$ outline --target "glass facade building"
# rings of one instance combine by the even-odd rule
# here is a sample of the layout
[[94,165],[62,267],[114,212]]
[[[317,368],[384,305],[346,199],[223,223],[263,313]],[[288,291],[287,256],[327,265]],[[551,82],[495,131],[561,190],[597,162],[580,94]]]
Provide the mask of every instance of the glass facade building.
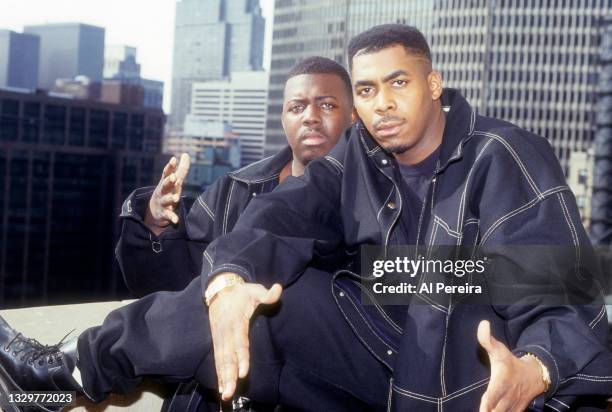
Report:
[[0,87],[9,87],[29,89],[31,90],[36,89],[38,80],[39,54],[40,42],[38,37],[34,35],[19,33],[7,30],[0,30]]
[[40,39],[40,48],[38,82],[38,87],[50,90],[58,78],[71,79],[80,75],[85,76],[95,82],[102,81],[104,62],[105,28],[78,23],[60,23],[58,24],[32,25],[24,27],[24,33],[37,35]]
[[259,0],[179,0],[176,5],[175,35],[174,46],[170,126],[175,129],[182,127],[185,117],[190,111],[192,83],[227,78],[232,71],[262,70],[265,27],[265,20],[262,16]]
[[55,98],[45,94],[23,93],[0,90],[0,307],[9,307],[118,298],[124,291],[113,253],[119,229],[117,220],[122,202],[134,188],[156,183],[163,164],[160,153],[165,119],[161,110],[149,110],[82,100]]
[[268,73],[263,71],[255,71],[253,72],[233,72],[228,81],[201,82],[193,84],[191,115],[196,118],[212,121],[227,122],[231,127],[232,131],[240,141],[242,166],[262,159],[264,142]]
[[460,89],[479,113],[511,121],[549,139],[566,172],[571,151],[584,151],[593,142],[593,119],[598,55],[599,23],[602,17],[612,12],[612,0],[443,0],[387,1],[357,0],[319,1],[277,0],[275,12],[266,137],[266,154],[274,153],[286,142],[280,122],[283,83],[290,66],[307,56],[322,55],[346,64],[345,48],[352,36],[374,25],[394,22],[414,25],[424,32],[431,45],[435,67],[442,73],[446,86]]
[[597,244],[612,245],[612,17],[608,17],[602,21],[601,32],[602,36],[600,54],[601,69],[599,73],[598,90],[598,104],[596,114],[597,127],[593,151],[594,156],[592,197],[591,204],[591,219],[590,234],[593,241]]

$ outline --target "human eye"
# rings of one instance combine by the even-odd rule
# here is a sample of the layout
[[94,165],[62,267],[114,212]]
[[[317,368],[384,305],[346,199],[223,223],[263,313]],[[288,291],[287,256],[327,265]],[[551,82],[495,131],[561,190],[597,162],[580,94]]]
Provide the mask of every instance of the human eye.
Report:
[[371,87],[366,87],[363,87],[357,90],[357,95],[361,97],[369,97],[373,92],[373,88]]
[[323,109],[329,111],[333,110],[336,106],[332,103],[328,102],[322,102],[320,106]]
[[392,85],[397,87],[401,87],[405,86],[408,82],[407,80],[401,79],[395,79],[392,81]]
[[294,104],[289,106],[288,111],[295,114],[301,113],[304,109],[304,105],[302,104]]

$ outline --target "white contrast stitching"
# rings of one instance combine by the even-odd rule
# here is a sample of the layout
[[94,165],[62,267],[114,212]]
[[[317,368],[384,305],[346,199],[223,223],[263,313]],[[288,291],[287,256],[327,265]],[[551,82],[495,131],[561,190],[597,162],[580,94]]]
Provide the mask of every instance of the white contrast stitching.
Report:
[[200,196],[197,197],[198,202],[209,216],[214,223],[215,220],[214,214],[212,211],[206,204]]
[[604,316],[606,312],[606,307],[604,306],[603,305],[601,310],[595,318],[589,323],[589,327],[592,329],[594,329],[594,328]]
[[500,136],[492,133],[481,131],[474,131],[474,134],[477,134],[493,138],[498,141],[504,146],[514,159],[521,170],[524,176],[530,185],[532,189],[540,199],[542,196],[534,181],[529,174],[526,168],[518,155],[510,145]]
[[223,223],[222,230],[222,234],[226,234],[227,232],[227,224],[232,195],[235,183],[235,181],[232,181],[232,183],[230,186],[228,197],[226,203],[226,204]]
[[[496,228],[507,220],[537,204],[541,199],[537,198],[533,198],[533,199],[523,205],[501,217],[490,226],[483,236],[481,242],[481,246],[487,241],[491,234]],[[558,187],[550,189],[542,193],[545,199],[549,195],[566,190],[570,189],[566,186],[558,186]]]
[[328,155],[327,154],[324,158],[332,163],[343,172],[344,170],[344,168],[341,162],[334,158]]

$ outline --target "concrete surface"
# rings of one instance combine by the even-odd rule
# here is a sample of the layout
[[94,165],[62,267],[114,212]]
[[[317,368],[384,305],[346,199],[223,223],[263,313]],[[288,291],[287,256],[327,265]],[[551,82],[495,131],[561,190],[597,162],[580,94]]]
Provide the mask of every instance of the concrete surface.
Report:
[[[121,301],[71,305],[39,307],[0,311],[0,316],[4,317],[15,329],[21,332],[26,336],[37,340],[44,344],[55,344],[74,328],[75,330],[70,336],[76,336],[89,327],[100,324],[108,313],[114,309],[129,303],[131,301]],[[64,411],[79,412],[123,412],[128,411],[141,412],[154,412],[160,410],[162,403],[160,394],[164,392],[162,387],[151,382],[146,382],[141,386],[141,390],[127,396],[113,395],[103,403],[94,405],[79,397],[76,406],[65,408]]]

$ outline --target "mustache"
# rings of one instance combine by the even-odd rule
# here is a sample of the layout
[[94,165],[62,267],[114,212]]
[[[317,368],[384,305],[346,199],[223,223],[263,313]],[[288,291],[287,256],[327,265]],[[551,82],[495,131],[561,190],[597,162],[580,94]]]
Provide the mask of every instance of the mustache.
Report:
[[328,136],[322,132],[318,130],[311,129],[307,129],[300,133],[298,137],[300,142],[301,141],[302,141],[308,137],[307,135],[311,134],[315,134],[328,138]]
[[373,126],[377,129],[383,124],[391,122],[402,122],[403,118],[397,116],[387,115],[378,120],[379,121],[374,122]]

